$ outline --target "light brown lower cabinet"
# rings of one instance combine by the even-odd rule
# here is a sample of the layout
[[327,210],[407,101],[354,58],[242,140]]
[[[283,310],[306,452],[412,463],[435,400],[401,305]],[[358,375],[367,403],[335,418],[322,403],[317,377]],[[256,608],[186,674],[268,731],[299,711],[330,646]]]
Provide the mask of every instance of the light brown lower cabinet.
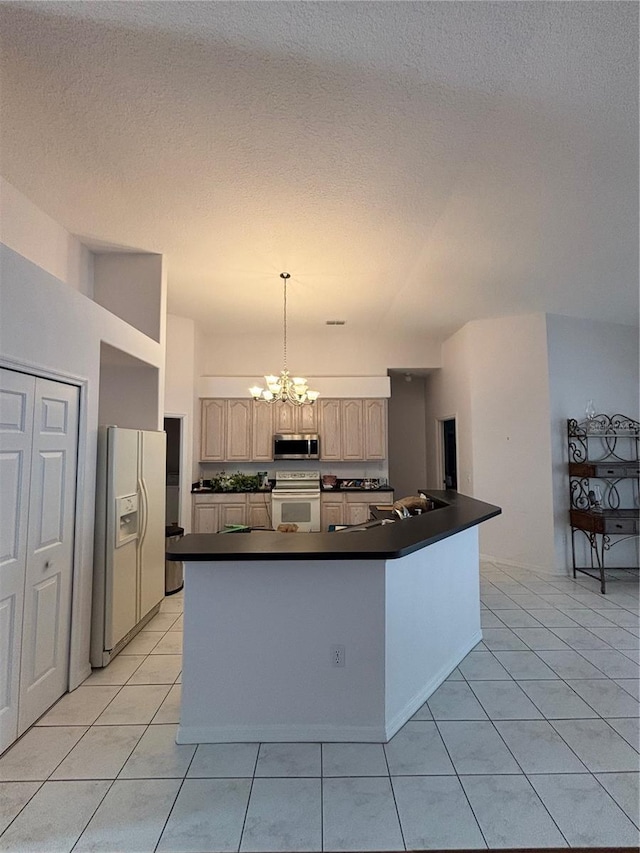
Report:
[[261,493],[251,493],[247,495],[247,510],[248,514],[247,523],[251,528],[261,528],[272,529],[271,496],[269,492],[263,492]]
[[252,527],[271,527],[271,497],[269,493],[210,493],[210,494],[193,495],[192,533],[217,533],[223,530],[226,525],[246,524]]
[[228,524],[246,524],[247,512],[247,505],[246,494],[238,494],[223,493],[217,494],[193,495],[193,506],[192,533],[218,533]]
[[219,532],[220,527],[220,505],[210,502],[202,503],[203,496],[194,497],[192,519],[192,533],[206,533],[210,534]]
[[[192,533],[217,533],[224,529],[225,525],[246,524],[254,528],[272,529],[271,495],[267,492],[262,493],[216,493],[193,495]],[[394,493],[374,490],[353,492],[324,492],[321,496],[321,530],[327,532],[329,525],[351,525],[365,523],[369,518],[369,505],[374,504],[392,504]]]
[[339,525],[345,524],[349,525],[365,523],[369,518],[369,505],[374,504],[392,504],[394,499],[393,492],[375,491],[341,492],[324,492],[321,496],[321,530],[326,532],[331,524]]

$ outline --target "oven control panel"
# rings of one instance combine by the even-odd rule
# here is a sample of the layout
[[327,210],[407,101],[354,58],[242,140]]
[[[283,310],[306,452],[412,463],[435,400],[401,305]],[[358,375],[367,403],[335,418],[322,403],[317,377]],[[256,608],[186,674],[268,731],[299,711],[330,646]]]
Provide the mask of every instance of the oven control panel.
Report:
[[283,481],[301,481],[320,482],[320,471],[306,471],[302,472],[290,471],[281,471],[276,473],[276,482]]

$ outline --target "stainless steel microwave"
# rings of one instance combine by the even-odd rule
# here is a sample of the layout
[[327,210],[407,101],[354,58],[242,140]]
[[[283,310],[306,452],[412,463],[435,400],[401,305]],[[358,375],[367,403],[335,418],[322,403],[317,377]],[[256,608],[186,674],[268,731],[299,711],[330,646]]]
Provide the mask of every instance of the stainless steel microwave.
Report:
[[305,435],[283,434],[275,434],[273,437],[273,460],[301,460],[308,459],[312,460],[320,458],[320,441],[318,435],[309,434]]

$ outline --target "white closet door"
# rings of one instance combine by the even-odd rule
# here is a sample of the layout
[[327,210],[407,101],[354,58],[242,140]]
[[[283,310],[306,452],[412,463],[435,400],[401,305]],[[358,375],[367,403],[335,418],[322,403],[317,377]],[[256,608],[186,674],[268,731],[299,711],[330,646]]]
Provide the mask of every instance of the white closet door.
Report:
[[79,389],[73,386],[38,378],[35,382],[34,419],[23,623],[20,685],[19,734],[25,730],[67,690],[75,514]]
[[0,655],[0,753],[18,737],[19,686],[27,544],[28,502],[29,497],[35,377],[0,368]]

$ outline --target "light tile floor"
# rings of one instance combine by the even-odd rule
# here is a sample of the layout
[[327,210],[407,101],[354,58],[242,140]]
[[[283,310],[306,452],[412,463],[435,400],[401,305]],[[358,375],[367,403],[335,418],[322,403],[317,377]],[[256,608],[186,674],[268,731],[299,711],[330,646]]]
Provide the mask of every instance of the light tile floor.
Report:
[[182,613],[182,593],[166,599],[157,615],[108,668],[94,672],[75,692],[64,697],[0,759],[0,851],[104,851],[108,853],[330,850],[638,845],[639,831],[638,575],[623,572],[602,598],[595,580],[542,577],[528,571],[487,563],[481,569],[483,639],[389,744],[273,744],[175,745],[175,729],[179,717]]

